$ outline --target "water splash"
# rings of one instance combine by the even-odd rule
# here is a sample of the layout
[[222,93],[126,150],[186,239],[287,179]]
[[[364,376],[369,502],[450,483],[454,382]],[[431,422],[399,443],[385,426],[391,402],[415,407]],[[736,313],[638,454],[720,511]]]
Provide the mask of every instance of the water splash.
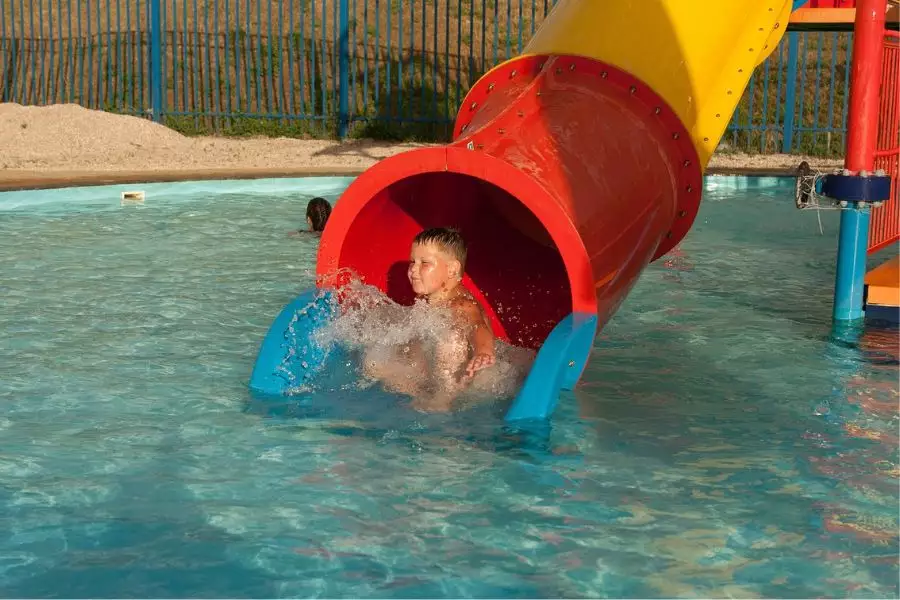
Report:
[[[463,350],[456,354],[451,376],[460,382],[470,355],[467,342],[448,309],[434,306],[418,299],[412,306],[399,305],[378,289],[353,278],[340,292],[341,304],[339,316],[317,331],[315,343],[324,348],[341,347],[353,356],[361,379],[380,379],[380,365],[389,363],[400,382],[392,387],[391,391],[411,396],[440,391],[446,378],[437,369],[437,353],[450,344],[457,344]],[[496,364],[477,373],[458,398],[458,406],[513,397],[521,386],[534,358],[533,351],[513,346],[496,339],[495,344]]]

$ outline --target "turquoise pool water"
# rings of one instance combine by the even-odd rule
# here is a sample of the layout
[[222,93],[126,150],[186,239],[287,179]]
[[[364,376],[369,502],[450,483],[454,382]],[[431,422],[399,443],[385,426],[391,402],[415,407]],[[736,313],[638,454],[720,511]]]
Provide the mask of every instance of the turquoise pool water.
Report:
[[830,304],[837,222],[836,213],[822,213],[823,236],[815,215],[792,208],[791,181],[710,179],[697,225],[676,253],[651,266],[600,338],[580,388],[562,398],[549,438],[542,443],[506,430],[490,411],[434,419],[395,413],[388,419],[303,420],[252,409],[246,385],[260,341],[276,312],[311,282],[317,239],[285,235],[302,223],[307,192],[336,196],[346,181],[295,181],[148,187],[144,206],[119,206],[118,189],[0,194],[0,328],[0,595],[7,597],[898,597],[898,330],[871,330],[858,340],[830,336]]

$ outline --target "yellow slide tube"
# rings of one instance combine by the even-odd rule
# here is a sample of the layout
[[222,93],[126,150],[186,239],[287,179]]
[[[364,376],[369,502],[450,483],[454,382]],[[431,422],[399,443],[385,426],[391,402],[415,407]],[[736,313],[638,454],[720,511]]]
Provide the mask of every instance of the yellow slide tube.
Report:
[[596,59],[624,70],[646,83],[669,104],[690,133],[703,169],[716,148],[755,68],[772,52],[785,32],[792,8],[792,0],[560,0],[525,50],[525,54],[571,54]]

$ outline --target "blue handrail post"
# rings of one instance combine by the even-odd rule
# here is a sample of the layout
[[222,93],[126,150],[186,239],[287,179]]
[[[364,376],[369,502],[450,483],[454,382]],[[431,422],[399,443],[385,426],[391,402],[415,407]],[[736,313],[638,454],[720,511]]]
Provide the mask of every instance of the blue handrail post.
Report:
[[162,36],[161,9],[160,0],[150,0],[150,93],[152,117],[154,121],[160,122],[162,115],[163,82],[162,77],[162,59],[161,54]]
[[843,322],[856,321],[864,317],[864,291],[870,210],[868,206],[848,207],[841,211],[833,310],[833,320]]
[[350,61],[349,0],[340,0],[339,9],[339,94],[338,121],[338,138],[345,138],[347,134],[350,120],[349,111],[349,96],[350,92],[349,77]]
[[788,67],[786,80],[785,105],[785,109],[783,129],[783,145],[782,152],[788,154],[792,152],[794,125],[796,106],[796,98],[797,76],[799,53],[799,40],[797,32],[791,32],[787,34],[788,36]]
[[[845,169],[852,177],[849,182],[861,192],[828,193],[847,207],[841,213],[833,312],[834,322],[853,322],[864,318],[864,285],[870,216],[868,203],[853,200],[884,201],[890,197],[890,178],[877,171],[874,179],[870,177],[875,164],[879,125],[879,97],[883,58],[883,39],[885,23],[885,3],[881,0],[860,0],[857,6],[851,75],[848,130],[845,160]],[[880,182],[880,190],[876,193],[859,193],[865,191],[872,192],[869,182]]]

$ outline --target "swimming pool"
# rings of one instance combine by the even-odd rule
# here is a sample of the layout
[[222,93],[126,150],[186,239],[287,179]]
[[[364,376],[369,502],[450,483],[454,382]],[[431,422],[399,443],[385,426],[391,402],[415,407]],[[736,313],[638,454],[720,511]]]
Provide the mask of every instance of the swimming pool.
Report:
[[[836,213],[822,213],[823,236],[814,213],[798,213],[790,201],[792,181],[710,178],[697,225],[676,253],[650,267],[601,337],[578,389],[562,397],[547,443],[527,443],[485,411],[443,418],[308,420],[251,410],[246,385],[260,341],[278,310],[312,282],[317,239],[285,235],[302,224],[306,198],[315,193],[334,199],[347,180],[232,182],[135,186],[0,194],[0,291],[3,295],[0,394],[0,591],[4,596],[127,597],[560,597],[741,596],[898,597],[897,330],[870,330],[857,342],[830,337],[830,306],[837,225]],[[144,205],[119,206],[119,190],[146,189]]]

